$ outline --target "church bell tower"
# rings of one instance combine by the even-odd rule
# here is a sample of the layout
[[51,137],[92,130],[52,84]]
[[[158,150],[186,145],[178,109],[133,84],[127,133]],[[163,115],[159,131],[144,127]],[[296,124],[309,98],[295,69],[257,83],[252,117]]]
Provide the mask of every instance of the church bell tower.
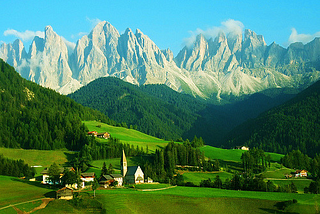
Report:
[[127,162],[124,150],[123,151],[121,159],[121,164],[120,162],[122,176],[125,177],[125,176],[127,172]]

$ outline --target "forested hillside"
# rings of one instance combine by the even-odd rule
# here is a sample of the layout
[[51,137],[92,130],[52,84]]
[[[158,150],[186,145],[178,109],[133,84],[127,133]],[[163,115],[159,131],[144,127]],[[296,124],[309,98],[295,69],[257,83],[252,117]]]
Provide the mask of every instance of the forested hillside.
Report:
[[[70,97],[81,104],[98,110],[104,113],[113,120],[125,123],[128,127],[135,128],[145,133],[164,139],[176,139],[182,136],[184,132],[190,129],[199,116],[196,112],[200,109],[205,107],[188,95],[177,97],[170,93],[176,93],[164,85],[161,91],[157,91],[150,86],[144,86],[142,90],[137,86],[125,82],[117,78],[107,77],[109,78],[100,78],[92,82],[69,96]],[[158,98],[159,96],[163,99]]]
[[71,150],[79,150],[81,146],[85,144],[87,140],[84,124],[83,126],[80,120],[100,120],[108,123],[112,122],[106,116],[99,112],[82,106],[66,96],[63,96],[52,90],[44,88],[34,83],[24,79],[9,65],[0,58],[0,146],[4,147],[34,149],[54,149],[67,148]]
[[112,119],[119,122],[123,122],[129,127],[135,128],[143,132],[163,139],[174,140],[181,137],[184,139],[192,139],[196,136],[203,138],[208,145],[221,146],[222,140],[227,133],[233,128],[251,118],[254,118],[262,112],[282,103],[286,100],[293,97],[297,90],[276,89],[246,97],[241,101],[226,105],[215,105],[209,100],[197,99],[188,95],[179,93],[164,85],[147,85],[139,87],[115,78],[109,77],[98,79],[68,96],[83,105],[99,110],[107,115]]
[[227,144],[230,147],[238,145],[246,145],[250,147],[259,147],[266,151],[275,152],[284,154],[294,149],[298,149],[309,156],[313,156],[320,151],[320,118],[320,82],[316,82],[316,83],[300,93],[294,98],[282,105],[266,112],[262,114],[256,119],[249,121],[233,130],[230,134]]

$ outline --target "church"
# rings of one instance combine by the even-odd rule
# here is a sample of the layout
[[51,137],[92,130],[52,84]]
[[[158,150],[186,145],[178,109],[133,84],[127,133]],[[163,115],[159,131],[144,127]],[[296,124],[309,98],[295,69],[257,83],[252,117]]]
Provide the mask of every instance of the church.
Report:
[[130,166],[128,167],[126,158],[124,150],[123,151],[120,163],[121,169],[121,173],[125,182],[129,184],[133,184],[144,183],[144,174],[140,166]]

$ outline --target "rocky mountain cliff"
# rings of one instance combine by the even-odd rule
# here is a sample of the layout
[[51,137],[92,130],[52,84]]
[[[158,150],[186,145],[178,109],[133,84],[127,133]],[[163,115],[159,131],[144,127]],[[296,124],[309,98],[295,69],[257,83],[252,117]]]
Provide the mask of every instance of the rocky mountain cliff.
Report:
[[297,43],[292,44],[286,49],[274,43],[267,46],[263,37],[250,30],[245,30],[244,35],[237,33],[230,33],[226,35],[222,32],[215,38],[206,38],[200,34],[192,46],[183,48],[175,58],[170,50],[160,50],[152,40],[137,29],[134,34],[129,27],[122,35],[109,23],[104,21],[98,24],[89,34],[82,37],[77,43],[73,51],[69,51],[63,39],[53,31],[51,26],[45,27],[45,38],[35,37],[27,54],[22,42],[18,39],[12,44],[2,44],[0,48],[0,57],[16,68],[22,77],[65,94],[69,94],[97,78],[107,76],[114,76],[136,85],[153,84],[165,84],[175,90],[206,98],[213,97],[220,99],[230,95],[235,96],[250,94],[270,88],[297,87],[308,85],[320,78],[320,39],[318,38],[307,44]]

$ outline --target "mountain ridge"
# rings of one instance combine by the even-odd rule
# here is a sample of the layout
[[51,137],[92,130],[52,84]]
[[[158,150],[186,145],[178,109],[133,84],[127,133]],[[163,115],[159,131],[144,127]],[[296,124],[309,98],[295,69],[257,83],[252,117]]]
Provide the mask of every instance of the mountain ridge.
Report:
[[284,103],[261,114],[256,119],[249,120],[232,130],[228,135],[228,137],[225,142],[225,145],[231,147],[236,145],[234,144],[241,144],[253,147],[259,147],[266,151],[275,152],[285,154],[290,151],[295,150],[299,150],[304,153],[314,157],[319,149],[320,145],[319,140],[320,138],[318,130],[320,126],[319,118],[320,110],[319,106],[320,90],[320,81],[318,81],[299,93],[293,98]]
[[29,52],[27,53],[22,42],[18,39],[12,44],[2,44],[0,48],[0,57],[16,68],[22,77],[35,82],[43,86],[51,88],[63,94],[68,94],[100,77],[113,76],[137,85],[156,84],[164,84],[177,91],[204,98],[212,98],[217,100],[226,99],[230,96],[241,96],[247,94],[252,94],[270,88],[299,87],[311,84],[320,78],[319,64],[320,60],[320,38],[317,38],[305,45],[301,43],[293,43],[286,49],[274,43],[267,45],[262,35],[257,35],[254,31],[247,29],[242,33],[232,32],[226,35],[222,30],[216,38],[206,38],[199,33],[195,41],[191,46],[186,46],[174,57],[170,49],[160,50],[154,42],[138,28],[134,34],[129,27],[122,35],[108,22],[104,21],[97,24],[89,34],[84,36],[78,40],[71,53],[63,38],[54,32],[51,26],[45,27],[45,37],[41,38],[36,36],[30,46]]

